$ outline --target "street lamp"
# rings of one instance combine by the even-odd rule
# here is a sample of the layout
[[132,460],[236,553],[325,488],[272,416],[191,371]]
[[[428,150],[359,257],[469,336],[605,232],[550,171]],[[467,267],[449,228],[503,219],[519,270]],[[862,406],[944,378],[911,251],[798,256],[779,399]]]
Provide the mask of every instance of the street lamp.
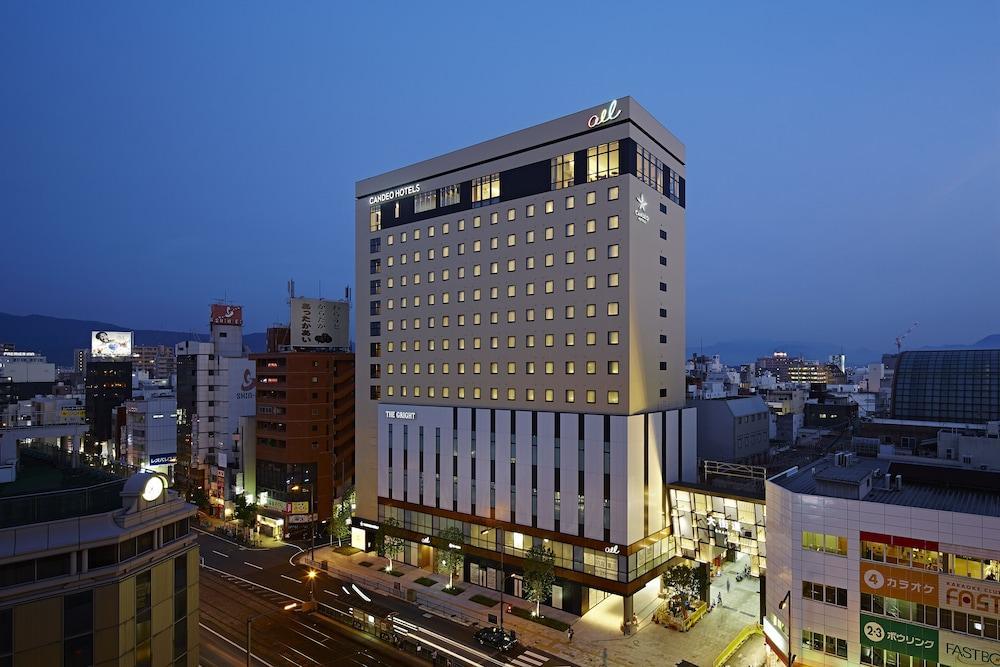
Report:
[[778,606],[779,610],[783,610],[787,609],[788,621],[787,625],[788,649],[789,667],[793,667],[796,655],[792,653],[793,642],[792,629],[791,591],[789,590],[781,601],[780,601]]
[[315,596],[314,592],[315,588],[315,581],[317,574],[317,570],[310,570],[307,574],[307,576],[310,581],[310,599],[315,601]]
[[[504,544],[502,528],[496,528],[500,549],[501,578],[500,583],[500,609],[499,626],[502,633],[503,627],[504,603],[503,598],[505,586],[505,575],[504,560],[505,544]],[[485,535],[495,529],[492,528],[481,529],[480,535]]]
[[257,619],[273,615],[282,611],[290,611],[298,607],[298,602],[292,602],[285,605],[281,608],[248,617],[246,628],[246,666],[251,667],[251,630],[252,622]]

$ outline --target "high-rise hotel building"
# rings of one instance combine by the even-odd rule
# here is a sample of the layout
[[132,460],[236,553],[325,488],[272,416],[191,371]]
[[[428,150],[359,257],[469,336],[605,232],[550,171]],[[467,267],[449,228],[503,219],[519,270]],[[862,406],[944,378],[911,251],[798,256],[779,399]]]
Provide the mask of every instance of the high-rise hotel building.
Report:
[[439,566],[440,532],[451,525],[464,529],[465,580],[498,588],[500,544],[505,550],[506,592],[520,595],[522,558],[533,545],[545,545],[555,552],[557,581],[549,604],[581,614],[609,594],[623,595],[630,616],[632,593],[658,576],[673,555],[665,483],[695,477],[696,411],[684,408],[684,273],[685,147],[632,98],[620,99],[356,183],[358,317],[357,326],[356,466],[358,501],[355,541],[369,548],[382,521],[394,517],[407,541],[403,560],[430,569]]

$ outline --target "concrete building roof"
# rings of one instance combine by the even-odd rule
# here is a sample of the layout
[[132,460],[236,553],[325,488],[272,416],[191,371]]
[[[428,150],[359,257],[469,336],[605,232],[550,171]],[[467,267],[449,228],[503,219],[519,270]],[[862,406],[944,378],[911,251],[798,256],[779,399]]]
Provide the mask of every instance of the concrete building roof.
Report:
[[894,478],[899,474],[902,478],[902,488],[887,488],[879,479],[875,479],[871,490],[863,497],[862,501],[988,516],[1000,517],[1000,473],[940,466],[929,464],[892,461],[881,459],[859,458],[851,465],[844,467],[836,466],[831,455],[812,464],[774,477],[768,480],[795,493],[826,496],[817,488],[823,481],[851,483],[859,483],[867,476],[889,474]]

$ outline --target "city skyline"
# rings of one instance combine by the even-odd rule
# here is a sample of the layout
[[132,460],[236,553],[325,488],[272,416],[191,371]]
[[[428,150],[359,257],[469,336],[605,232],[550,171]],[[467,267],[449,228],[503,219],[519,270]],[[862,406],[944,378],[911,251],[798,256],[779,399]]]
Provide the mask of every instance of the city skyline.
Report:
[[[294,277],[301,293],[338,298],[351,280],[349,188],[360,178],[630,94],[684,136],[693,153],[689,249],[688,342],[759,338],[812,340],[890,350],[893,337],[920,320],[912,346],[974,341],[996,332],[988,253],[1000,240],[1000,209],[991,191],[1000,179],[996,117],[1000,95],[990,81],[1000,59],[990,36],[999,21],[995,3],[968,3],[958,13],[930,4],[889,3],[876,7],[802,8],[788,3],[718,15],[632,8],[643,26],[687,24],[661,49],[652,29],[635,27],[636,42],[564,69],[556,82],[536,62],[541,53],[504,51],[505,38],[536,42],[547,24],[565,22],[544,53],[572,52],[587,16],[567,16],[561,7],[532,8],[541,20],[531,25],[500,16],[483,45],[504,53],[503,65],[482,69],[476,58],[455,58],[448,44],[474,14],[442,12],[434,21],[405,9],[391,15],[337,14],[316,6],[272,17],[256,6],[235,17],[223,7],[201,9],[196,24],[183,14],[159,8],[7,5],[1,10],[10,34],[0,48],[13,104],[0,117],[4,140],[2,213],[10,247],[31,246],[39,229],[49,230],[44,272],[34,251],[7,254],[12,273],[32,276],[32,290],[10,294],[3,311],[120,322],[136,328],[203,330],[205,303],[224,296],[247,307],[248,331],[260,331],[283,315],[286,280]],[[394,49],[367,48],[365,32],[347,28],[375,23],[384,27],[379,40],[412,44],[408,77]],[[101,247],[124,244],[145,268],[123,277],[117,263],[98,261]],[[461,104],[442,104],[437,71],[454,91],[471,90]],[[69,285],[86,284],[104,303],[84,303]],[[541,73],[525,86],[521,74],[532,67]]]

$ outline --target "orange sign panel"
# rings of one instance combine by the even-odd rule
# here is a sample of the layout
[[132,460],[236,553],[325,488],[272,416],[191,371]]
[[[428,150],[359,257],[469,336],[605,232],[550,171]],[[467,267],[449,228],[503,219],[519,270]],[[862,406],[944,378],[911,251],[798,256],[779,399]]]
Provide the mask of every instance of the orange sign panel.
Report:
[[1000,615],[1000,584],[994,581],[985,581],[956,576],[942,576],[940,583],[940,606],[968,612],[981,612],[994,616]]
[[934,606],[938,605],[939,589],[938,577],[936,573],[861,561],[860,568],[861,592]]

